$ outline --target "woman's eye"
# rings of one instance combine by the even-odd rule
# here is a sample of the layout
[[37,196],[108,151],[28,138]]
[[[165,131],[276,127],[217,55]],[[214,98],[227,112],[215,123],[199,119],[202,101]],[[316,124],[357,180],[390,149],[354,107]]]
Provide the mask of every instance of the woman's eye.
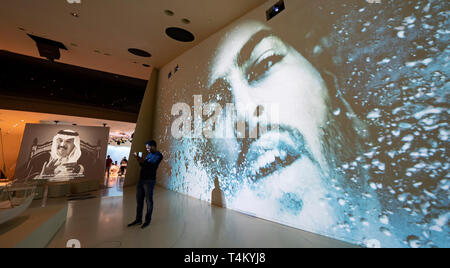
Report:
[[267,57],[266,57],[261,60],[261,59],[256,60],[252,65],[247,68],[246,75],[247,80],[249,84],[251,84],[257,82],[266,76],[271,67],[282,60],[285,57],[281,55],[272,55]]

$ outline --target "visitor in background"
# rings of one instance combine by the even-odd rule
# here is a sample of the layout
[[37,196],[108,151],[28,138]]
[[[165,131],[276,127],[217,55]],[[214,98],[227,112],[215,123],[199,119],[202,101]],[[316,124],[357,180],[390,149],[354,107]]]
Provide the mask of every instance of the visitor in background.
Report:
[[[110,155],[108,155],[106,161],[106,165],[107,179],[108,182],[110,175],[111,167],[113,163],[113,161],[110,157]],[[108,185],[108,184],[109,183],[105,184]]]
[[119,162],[115,161],[111,168],[110,173],[111,174],[110,177],[112,176],[113,178],[117,178],[118,176],[119,171],[120,169],[118,165],[118,163]]
[[120,167],[120,171],[119,175],[121,176],[125,175],[127,166],[127,162],[128,162],[126,157],[125,157],[121,160]]

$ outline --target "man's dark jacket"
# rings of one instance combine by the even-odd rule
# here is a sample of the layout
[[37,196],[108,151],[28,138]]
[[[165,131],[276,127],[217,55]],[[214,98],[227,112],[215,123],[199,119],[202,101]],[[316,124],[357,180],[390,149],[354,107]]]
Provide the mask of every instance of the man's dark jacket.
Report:
[[140,177],[141,180],[156,180],[156,172],[159,165],[163,158],[163,156],[160,152],[156,152],[154,153],[149,153],[144,160],[140,165],[141,166]]

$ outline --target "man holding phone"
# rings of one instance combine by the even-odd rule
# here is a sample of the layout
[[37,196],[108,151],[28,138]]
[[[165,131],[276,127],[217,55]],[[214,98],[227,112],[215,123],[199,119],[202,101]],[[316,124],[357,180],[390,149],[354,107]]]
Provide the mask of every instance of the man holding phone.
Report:
[[[150,224],[153,208],[153,195],[154,189],[156,182],[156,172],[159,165],[163,158],[163,155],[157,150],[157,146],[156,141],[152,140],[147,142],[146,143],[146,150],[150,153],[144,158],[142,158],[142,155],[135,152],[133,153],[134,157],[139,163],[140,167],[141,165],[140,178],[137,187],[136,195],[137,207],[136,220],[128,225],[129,227],[142,224],[141,229],[146,228]],[[144,200],[146,201],[147,209],[144,225],[142,223],[143,212],[144,204]]]

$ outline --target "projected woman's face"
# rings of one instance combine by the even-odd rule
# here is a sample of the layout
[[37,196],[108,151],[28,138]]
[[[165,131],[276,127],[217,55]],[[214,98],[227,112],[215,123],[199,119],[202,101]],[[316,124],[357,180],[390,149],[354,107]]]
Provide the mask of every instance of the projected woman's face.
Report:
[[[268,131],[251,139],[247,131],[245,139],[236,139],[219,150],[226,150],[231,157],[226,160],[237,163],[237,173],[247,182],[241,187],[235,198],[240,207],[268,217],[275,217],[288,222],[300,216],[304,225],[330,225],[334,221],[332,209],[328,205],[326,198],[327,192],[323,174],[327,171],[325,157],[322,153],[320,140],[327,116],[326,102],[328,97],[328,92],[324,82],[317,70],[298,52],[273,34],[262,25],[249,24],[238,28],[230,33],[217,52],[216,57],[211,69],[210,82],[212,88],[225,84],[231,94],[237,113],[237,121],[246,122],[248,127],[250,120],[267,127]],[[277,128],[270,129],[274,126],[279,126],[277,135]]]

